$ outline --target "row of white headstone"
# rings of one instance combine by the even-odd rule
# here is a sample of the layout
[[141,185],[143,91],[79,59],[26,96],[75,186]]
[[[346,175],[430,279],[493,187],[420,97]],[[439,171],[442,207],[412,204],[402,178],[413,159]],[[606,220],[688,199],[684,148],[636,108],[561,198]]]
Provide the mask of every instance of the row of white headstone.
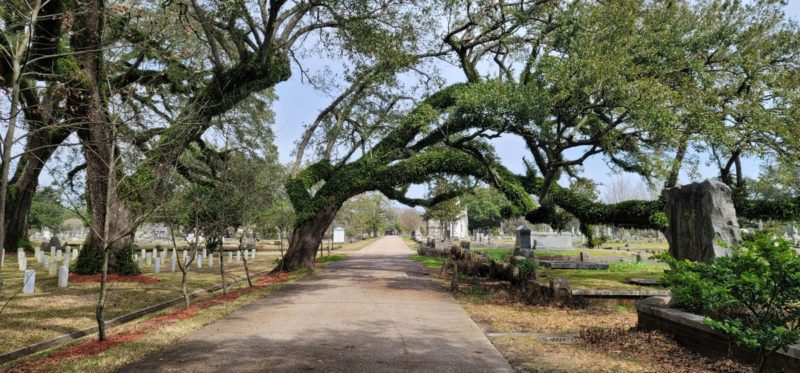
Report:
[[[134,254],[134,259],[140,267],[149,266],[153,266],[153,273],[160,273],[161,269],[166,263],[167,250],[163,250],[159,253],[157,249],[153,249],[151,253],[142,248],[140,254]],[[209,267],[213,266],[214,260],[214,254],[208,255],[206,248],[202,253],[198,253],[194,261],[197,268],[202,268],[204,260]],[[173,248],[170,258],[170,272],[176,272],[177,254]],[[249,260],[256,259],[256,249],[249,250],[244,250],[245,258]],[[186,250],[182,250],[182,259],[185,267],[189,264],[188,258],[189,254]],[[230,264],[234,262],[234,253],[229,251],[227,254],[227,259],[226,263]],[[240,263],[242,258],[241,251],[236,251],[235,263]]]
[[[34,258],[48,270],[48,275],[57,275],[58,279],[57,283],[59,288],[65,288],[68,284],[70,263],[78,258],[78,250],[74,249],[65,253],[51,246],[50,255],[46,255],[41,249],[35,247]],[[19,270],[24,272],[23,289],[23,293],[28,294],[34,293],[35,289],[36,271],[32,269],[27,269],[28,258],[25,253],[24,249],[19,248],[17,253],[18,257],[18,266]],[[60,267],[57,262],[63,262]]]

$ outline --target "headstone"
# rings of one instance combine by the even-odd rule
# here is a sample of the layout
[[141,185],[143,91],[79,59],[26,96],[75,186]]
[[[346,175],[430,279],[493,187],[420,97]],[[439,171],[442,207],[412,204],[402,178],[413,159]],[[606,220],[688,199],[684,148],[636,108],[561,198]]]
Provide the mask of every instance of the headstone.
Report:
[[55,246],[51,246],[50,249],[50,256],[51,258],[55,258],[56,253],[56,249],[57,250]]
[[254,247],[252,250],[252,258],[255,259],[257,250]]
[[71,257],[69,252],[64,253],[63,262],[65,265],[69,265],[69,264],[71,261]]
[[172,255],[170,258],[170,272],[175,272],[176,270],[177,255]]
[[65,265],[58,268],[58,287],[62,288],[66,288],[68,283],[69,269],[70,268],[66,265]]
[[60,241],[57,236],[52,236],[47,245],[53,250],[54,247],[55,249],[56,250],[60,250],[62,247]]
[[28,258],[24,256],[22,256],[18,261],[18,267],[20,271],[26,271],[27,269],[27,260]]
[[71,261],[72,260],[76,260],[78,257],[79,253],[78,249],[72,249]]
[[58,268],[57,261],[53,260],[54,261],[50,261],[48,269],[48,275],[52,276],[57,274]]
[[145,249],[141,249],[140,252],[140,257],[145,258],[146,256],[146,251]]
[[155,274],[161,273],[160,272],[161,261],[160,259],[156,259],[154,263],[154,267],[153,270]]
[[198,254],[195,260],[197,268],[202,268],[202,255],[200,255]]
[[40,250],[37,253],[36,259],[39,264],[42,264],[44,260],[44,252]]
[[229,251],[227,254],[227,262],[228,264],[232,263],[233,259],[233,253]]
[[146,252],[145,255],[145,261],[147,266],[150,266],[152,262],[151,252]]
[[524,226],[520,226],[516,229],[516,233],[515,246],[513,252],[513,256],[522,256],[527,258],[532,257],[532,252],[531,231],[528,227]]
[[205,258],[207,257],[207,250],[205,247],[202,251],[202,255],[204,259]]
[[241,261],[241,251],[238,251],[237,249],[236,254],[236,263],[240,263]]
[[699,262],[710,262],[716,257],[729,255],[731,250],[719,244],[722,242],[729,246],[738,245],[741,239],[739,227],[734,206],[732,201],[730,188],[722,182],[715,180],[708,180],[703,182],[689,184],[664,190],[665,202],[665,211],[669,224],[666,234],[670,254],[678,260],[686,259]]
[[42,263],[45,268],[49,268],[50,261],[50,257],[46,255],[43,258],[43,263]]
[[24,274],[23,290],[22,291],[26,294],[30,294],[34,293],[35,289],[35,285],[36,273],[34,270],[26,270]]
[[211,267],[213,266],[213,257],[214,257],[213,253],[207,257],[208,262],[208,266]]
[[60,261],[64,258],[62,257],[63,255],[62,250],[56,250],[56,261]]

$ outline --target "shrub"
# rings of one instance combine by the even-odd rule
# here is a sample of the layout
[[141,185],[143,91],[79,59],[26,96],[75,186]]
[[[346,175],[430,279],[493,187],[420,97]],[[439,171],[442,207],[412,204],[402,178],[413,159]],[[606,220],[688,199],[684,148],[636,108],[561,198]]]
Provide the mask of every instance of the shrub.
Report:
[[534,260],[523,260],[525,261],[520,261],[516,263],[516,265],[519,271],[520,279],[523,281],[530,279],[536,279],[536,274],[538,270],[538,263]]
[[738,345],[755,350],[757,354],[758,371],[762,371],[767,358],[775,352],[800,341],[800,260],[789,243],[765,234],[760,234],[742,244],[740,248],[733,248],[730,257],[721,257],[708,264],[676,260],[665,253],[660,257],[672,268],[665,276],[665,282],[670,288],[677,307],[706,316],[705,323],[713,328],[723,331]]

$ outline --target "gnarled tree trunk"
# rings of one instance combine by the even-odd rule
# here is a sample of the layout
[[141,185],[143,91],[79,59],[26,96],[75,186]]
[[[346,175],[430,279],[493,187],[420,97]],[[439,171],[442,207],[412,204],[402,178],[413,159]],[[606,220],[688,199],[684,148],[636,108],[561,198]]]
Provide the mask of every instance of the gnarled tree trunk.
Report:
[[290,240],[288,249],[279,268],[289,271],[302,268],[313,268],[315,258],[325,233],[335,217],[340,206],[334,206],[318,211],[314,217],[295,224]]

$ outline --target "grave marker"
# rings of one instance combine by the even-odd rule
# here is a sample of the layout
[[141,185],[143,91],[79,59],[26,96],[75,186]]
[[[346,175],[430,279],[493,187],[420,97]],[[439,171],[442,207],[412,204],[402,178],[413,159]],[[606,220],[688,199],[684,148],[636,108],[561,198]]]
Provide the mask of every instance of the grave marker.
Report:
[[197,269],[202,268],[202,255],[198,254],[195,260],[196,262]]
[[172,255],[170,258],[170,272],[175,272],[176,270],[177,255]]
[[233,253],[229,251],[227,254],[227,262],[228,264],[232,263],[233,259]]
[[154,263],[154,267],[153,270],[155,274],[161,273],[160,272],[160,266],[161,262],[158,258]]
[[20,271],[26,271],[27,269],[27,257],[24,256],[20,258],[18,262],[18,267]]
[[36,272],[33,270],[26,270],[24,276],[23,289],[23,293],[28,294],[32,294],[35,290],[35,286]]
[[62,288],[66,288],[68,284],[69,267],[65,265],[58,268],[58,287]]

